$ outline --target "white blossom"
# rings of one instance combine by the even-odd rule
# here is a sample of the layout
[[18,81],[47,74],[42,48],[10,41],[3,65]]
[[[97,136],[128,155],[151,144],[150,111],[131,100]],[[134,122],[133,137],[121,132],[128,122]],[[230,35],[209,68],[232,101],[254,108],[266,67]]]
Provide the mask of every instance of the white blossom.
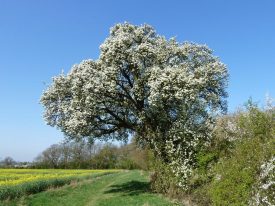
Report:
[[269,161],[265,162],[261,165],[260,170],[261,172],[259,177],[258,184],[254,186],[254,195],[250,202],[250,206],[257,206],[261,205],[266,206],[274,206],[275,204],[275,156],[273,156]]
[[209,141],[214,115],[218,112],[226,110],[226,101],[227,71],[226,66],[215,57],[207,46],[187,42],[179,43],[173,38],[168,39],[157,34],[153,28],[148,25],[137,26],[127,23],[115,25],[111,30],[110,35],[100,47],[100,55],[98,60],[85,60],[79,64],[72,67],[71,71],[67,75],[63,74],[54,78],[52,84],[42,95],[41,102],[45,108],[44,117],[47,123],[60,129],[68,136],[72,138],[86,137],[99,138],[114,138],[119,140],[127,138],[130,133],[134,133],[140,141],[147,144],[170,165],[177,176],[181,176],[182,181],[178,184],[184,186],[186,180],[191,173],[194,165],[194,157],[197,144]]

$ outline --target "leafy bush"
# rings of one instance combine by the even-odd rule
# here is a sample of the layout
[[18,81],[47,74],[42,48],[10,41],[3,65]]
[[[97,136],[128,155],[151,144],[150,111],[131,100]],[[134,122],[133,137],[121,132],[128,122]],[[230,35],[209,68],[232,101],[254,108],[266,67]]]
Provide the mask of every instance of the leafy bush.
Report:
[[247,205],[252,191],[252,187],[256,181],[257,176],[259,167],[264,160],[264,157],[268,154],[266,154],[270,148],[266,148],[267,145],[262,142],[259,138],[251,139],[239,142],[231,157],[220,160],[215,169],[216,176],[211,184],[209,192],[214,205]]
[[234,145],[229,154],[222,156],[215,166],[213,172],[213,178],[209,186],[209,195],[213,205],[236,205],[236,206],[252,204],[252,197],[253,189],[257,183],[259,176],[262,164],[274,156],[274,132],[275,124],[274,117],[274,112],[270,111],[261,111],[256,105],[249,101],[246,111],[239,113],[236,119],[236,127]]
[[171,197],[176,197],[179,195],[178,194],[182,193],[182,189],[178,186],[178,180],[175,176],[171,170],[172,169],[160,160],[158,159],[154,159],[153,161],[153,165],[154,171],[151,175],[150,177],[151,181],[151,189],[156,192],[161,193],[163,193]]
[[273,166],[275,155],[275,109],[263,110],[251,101],[246,104],[246,110],[240,110],[233,114],[221,116],[217,121],[210,144],[202,146],[196,155],[196,164],[191,177],[188,182],[190,188],[186,193],[192,200],[192,204],[207,206],[208,205],[234,206],[249,205],[253,206],[266,205],[275,205],[275,192],[274,194],[275,180],[274,174],[275,166]]

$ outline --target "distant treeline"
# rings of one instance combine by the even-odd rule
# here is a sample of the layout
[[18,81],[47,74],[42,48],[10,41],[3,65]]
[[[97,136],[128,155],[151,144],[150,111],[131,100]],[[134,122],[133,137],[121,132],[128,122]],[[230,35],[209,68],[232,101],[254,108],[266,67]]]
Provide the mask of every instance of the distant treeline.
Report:
[[86,141],[79,142],[66,142],[52,145],[44,151],[37,157],[33,163],[32,167],[37,168],[45,168],[78,169],[109,169],[113,168],[124,169],[142,169],[147,170],[149,166],[150,152],[146,149],[142,149],[137,147],[135,143],[126,144],[121,146],[117,146],[113,144],[109,143],[102,144],[98,143],[90,143]]

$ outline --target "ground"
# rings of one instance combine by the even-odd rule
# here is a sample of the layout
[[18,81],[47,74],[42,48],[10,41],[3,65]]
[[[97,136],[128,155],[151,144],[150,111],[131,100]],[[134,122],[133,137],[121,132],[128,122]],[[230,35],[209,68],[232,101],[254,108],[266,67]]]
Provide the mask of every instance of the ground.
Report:
[[11,202],[0,203],[1,206],[27,205],[30,206],[78,206],[141,206],[170,206],[177,205],[166,198],[158,194],[155,194],[149,191],[149,183],[148,176],[142,171],[135,170],[133,171],[127,171],[111,174],[80,182],[71,183],[71,184],[60,188],[47,190],[48,191],[25,197],[15,201]]

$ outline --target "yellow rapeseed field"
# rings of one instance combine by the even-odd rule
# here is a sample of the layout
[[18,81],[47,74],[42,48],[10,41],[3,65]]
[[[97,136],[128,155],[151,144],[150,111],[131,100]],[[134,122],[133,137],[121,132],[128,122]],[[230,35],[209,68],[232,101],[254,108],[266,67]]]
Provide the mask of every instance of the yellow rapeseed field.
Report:
[[81,170],[49,169],[0,169],[0,186],[18,185],[23,183],[36,181],[43,180],[57,179],[64,178],[88,176],[92,174],[110,172],[115,172],[120,170]]

